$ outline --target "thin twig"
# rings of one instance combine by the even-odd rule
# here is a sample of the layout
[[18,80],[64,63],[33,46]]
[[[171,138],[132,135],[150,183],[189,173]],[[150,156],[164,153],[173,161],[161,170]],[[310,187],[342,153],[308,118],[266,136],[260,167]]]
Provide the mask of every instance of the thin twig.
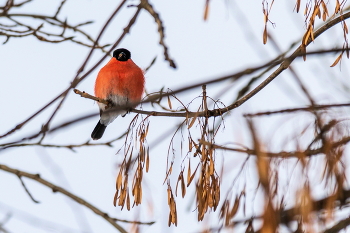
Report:
[[[40,141],[35,143],[10,143],[0,144],[0,151],[2,151],[9,148],[22,147],[33,146],[37,146],[49,148],[66,148],[76,153],[75,148],[85,147],[94,146],[104,146],[113,147],[112,143],[123,138],[127,133],[127,131],[123,133],[118,137],[109,141],[100,143],[90,143],[90,140],[84,143],[80,144],[59,145],[53,144],[44,144]],[[49,131],[50,132],[51,132],[55,131],[55,127]]]
[[23,187],[28,195],[34,203],[40,203],[40,202],[34,199],[34,198],[26,186],[21,176],[18,176],[19,179]]
[[344,103],[340,104],[336,104],[320,105],[316,105],[308,107],[296,108],[285,109],[273,111],[268,111],[264,112],[244,114],[245,117],[252,117],[268,115],[286,113],[292,113],[296,112],[301,111],[311,112],[315,110],[320,110],[329,108],[344,107],[349,107],[350,105],[350,103]]
[[100,103],[102,103],[106,105],[109,105],[109,102],[106,100],[93,96],[89,94],[84,91],[80,91],[77,89],[75,89],[73,90],[75,94],[79,94],[81,97],[91,99]]
[[[330,150],[334,150],[350,142],[350,137],[345,137],[337,141],[315,149],[309,149],[297,151],[283,151],[274,153],[272,152],[262,151],[263,156],[273,158],[295,158],[308,157],[316,155],[327,152]],[[244,153],[248,155],[257,155],[257,151],[256,151],[252,149],[244,149],[228,147],[219,145],[209,142],[201,140],[198,141],[203,144],[212,148],[242,153]]]

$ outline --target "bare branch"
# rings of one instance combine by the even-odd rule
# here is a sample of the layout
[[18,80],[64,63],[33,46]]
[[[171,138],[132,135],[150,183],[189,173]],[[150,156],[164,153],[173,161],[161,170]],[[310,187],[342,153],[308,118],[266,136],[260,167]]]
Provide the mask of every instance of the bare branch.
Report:
[[347,228],[350,224],[350,217],[347,218],[342,220],[337,223],[330,228],[324,231],[324,233],[336,233],[341,231],[342,230]]
[[18,176],[19,179],[23,187],[28,195],[34,203],[40,203],[40,202],[34,199],[34,198],[26,186],[21,176]]
[[[39,174],[33,174],[25,172],[20,170],[14,169],[2,164],[0,164],[0,170],[2,170],[16,175],[20,178],[22,177],[26,177],[32,180],[36,181],[49,188],[54,192],[59,192],[75,201],[80,204],[87,207],[95,213],[103,218],[122,233],[127,233],[127,231],[118,224],[117,225],[116,221],[119,221],[119,219],[110,217],[108,214],[103,212],[99,209],[83,199],[60,187],[55,185],[48,181],[42,178],[41,178]],[[135,222],[131,221],[121,220],[123,222],[133,223]],[[153,222],[149,222],[151,223],[144,223],[147,224],[153,224]]]
[[[275,153],[270,152],[266,151],[263,151],[263,156],[273,158],[297,158],[308,157],[316,155],[323,153],[326,154],[331,150],[335,150],[344,145],[350,142],[350,137],[343,137],[343,138],[339,140],[334,142],[330,142],[326,145],[324,145],[315,149],[310,149],[295,151],[283,151]],[[209,142],[200,140],[201,143],[210,147],[214,149],[218,149],[236,152],[243,153],[249,155],[257,155],[257,151],[248,148],[244,149],[228,147],[224,146],[217,145]]]
[[308,107],[296,108],[284,109],[280,110],[272,111],[261,112],[253,114],[252,113],[248,114],[244,114],[245,117],[252,117],[268,115],[286,113],[294,113],[299,111],[303,111],[310,112],[317,110],[322,110],[330,108],[345,107],[349,107],[350,105],[350,103],[344,103],[342,104],[337,104],[319,105],[315,105]]
[[168,61],[170,66],[174,68],[176,68],[176,64],[175,63],[170,57],[168,53],[168,48],[165,43],[164,40],[165,36],[164,32],[164,28],[163,23],[159,16],[159,14],[155,11],[153,7],[148,1],[149,0],[142,0],[142,6],[145,10],[149,12],[149,13],[154,19],[158,26],[158,32],[160,37],[159,44],[163,46],[165,59],[166,60]]
[[91,99],[100,103],[102,103],[106,105],[107,105],[111,104],[106,100],[93,96],[83,91],[84,92],[79,91],[78,89],[74,89],[74,91],[75,93],[80,95],[81,97]]

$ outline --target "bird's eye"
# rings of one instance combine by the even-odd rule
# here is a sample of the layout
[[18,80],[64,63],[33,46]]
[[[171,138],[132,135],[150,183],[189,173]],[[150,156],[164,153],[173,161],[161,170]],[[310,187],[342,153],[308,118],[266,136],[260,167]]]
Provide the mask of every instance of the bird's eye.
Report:
[[118,57],[119,59],[127,57],[125,56],[127,55],[123,52],[119,53]]

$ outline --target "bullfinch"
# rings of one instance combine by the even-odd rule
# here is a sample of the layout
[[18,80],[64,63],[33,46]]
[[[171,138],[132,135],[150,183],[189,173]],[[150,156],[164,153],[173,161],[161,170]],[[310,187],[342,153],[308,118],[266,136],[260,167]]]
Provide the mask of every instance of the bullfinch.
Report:
[[[96,97],[107,100],[110,104],[109,107],[129,106],[134,108],[140,102],[144,91],[144,86],[145,80],[143,71],[135,64],[131,58],[131,53],[127,49],[121,48],[113,51],[113,56],[107,64],[100,70],[96,79],[94,91]],[[97,140],[102,137],[107,126],[112,122],[120,115],[125,116],[128,110],[108,110],[106,105],[98,102],[98,104],[100,111],[100,118],[91,135],[92,140]]]

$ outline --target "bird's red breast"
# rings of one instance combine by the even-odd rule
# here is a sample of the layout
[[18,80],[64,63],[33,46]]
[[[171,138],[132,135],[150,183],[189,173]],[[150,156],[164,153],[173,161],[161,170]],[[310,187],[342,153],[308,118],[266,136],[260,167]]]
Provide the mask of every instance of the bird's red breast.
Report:
[[104,99],[108,99],[108,97],[112,95],[116,95],[120,96],[127,97],[130,102],[140,102],[144,89],[144,75],[142,70],[130,59],[126,61],[119,61],[113,57],[99,72],[96,80],[95,87],[95,96]]

